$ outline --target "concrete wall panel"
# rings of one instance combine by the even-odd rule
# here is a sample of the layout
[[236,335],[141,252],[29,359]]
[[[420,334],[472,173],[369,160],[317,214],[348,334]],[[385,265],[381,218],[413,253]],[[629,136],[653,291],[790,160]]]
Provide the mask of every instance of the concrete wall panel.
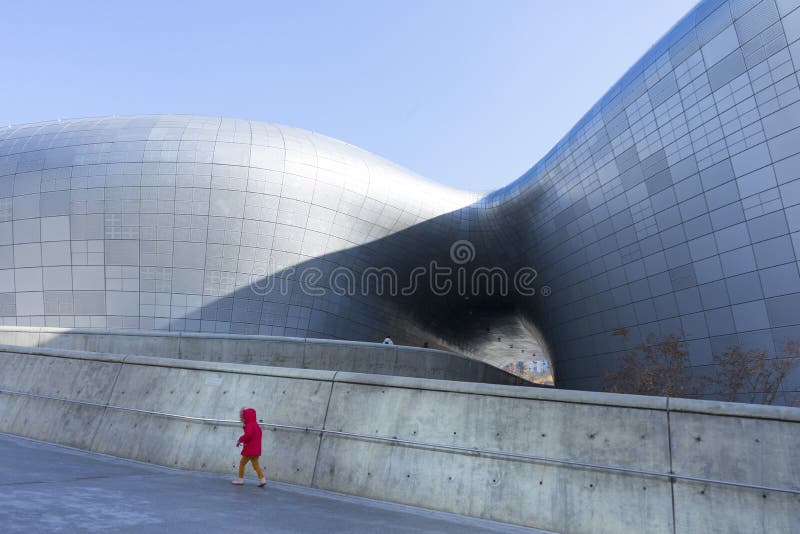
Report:
[[[2,347],[0,357],[0,431],[7,432],[173,467],[231,473],[239,459],[234,443],[241,430],[235,419],[241,406],[253,406],[267,423],[294,426],[300,429],[265,427],[263,463],[270,479],[564,532],[674,532],[716,531],[788,532],[798,522],[798,494],[683,479],[684,475],[800,490],[796,440],[800,409],[532,388],[148,357],[93,354],[45,348]],[[75,401],[14,394],[11,389]],[[623,468],[640,472],[604,469],[597,466]],[[670,484],[670,468],[678,478]],[[569,461],[595,465],[566,465]]]
[[786,533],[795,532],[800,521],[800,496],[776,492],[744,491],[734,487],[714,486],[689,483],[677,483],[674,488],[675,496],[675,516],[676,532],[684,533],[711,532],[739,532]]
[[533,526],[557,532],[587,532],[600,533],[639,532],[672,533],[670,483],[640,477],[580,470],[567,471],[562,468],[531,462],[510,461],[375,443],[333,437],[325,439],[321,447],[315,487],[496,520]]
[[717,416],[702,414],[671,412],[670,416],[673,468],[678,472],[711,479],[726,479],[737,482],[759,485],[788,487],[800,483],[800,422]]

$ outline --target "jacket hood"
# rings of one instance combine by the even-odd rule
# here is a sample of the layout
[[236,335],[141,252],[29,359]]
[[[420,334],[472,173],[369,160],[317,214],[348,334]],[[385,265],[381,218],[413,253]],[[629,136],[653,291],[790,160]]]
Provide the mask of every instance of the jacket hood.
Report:
[[242,410],[242,418],[245,423],[250,422],[256,422],[256,413],[255,409],[251,408],[247,408]]

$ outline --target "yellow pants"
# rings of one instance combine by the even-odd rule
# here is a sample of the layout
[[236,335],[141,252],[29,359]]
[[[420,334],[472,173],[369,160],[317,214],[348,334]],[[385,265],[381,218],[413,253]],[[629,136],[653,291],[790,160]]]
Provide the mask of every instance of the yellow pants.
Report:
[[252,462],[252,465],[260,479],[264,479],[264,475],[259,463],[259,456],[242,456],[240,462],[238,471],[238,475],[239,479],[244,478],[244,473],[245,467],[248,462]]

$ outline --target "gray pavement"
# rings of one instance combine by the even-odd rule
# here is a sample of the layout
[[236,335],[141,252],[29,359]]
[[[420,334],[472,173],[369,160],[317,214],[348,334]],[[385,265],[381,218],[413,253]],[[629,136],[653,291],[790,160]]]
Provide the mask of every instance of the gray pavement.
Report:
[[199,530],[250,532],[364,532],[375,533],[442,532],[503,532],[532,533],[541,531],[318,490],[271,482],[263,489],[258,488],[252,475],[244,487],[233,487],[226,476],[177,470],[101,455],[0,433],[0,531],[5,533],[26,532],[195,532]]

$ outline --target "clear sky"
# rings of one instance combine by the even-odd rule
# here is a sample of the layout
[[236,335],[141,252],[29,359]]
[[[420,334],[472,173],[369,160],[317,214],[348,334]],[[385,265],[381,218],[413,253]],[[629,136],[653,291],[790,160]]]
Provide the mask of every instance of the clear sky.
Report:
[[439,182],[468,189],[489,190],[509,183],[539,160],[646,50],[695,4],[694,0],[353,0],[215,1],[19,1],[4,3],[0,39],[0,124],[15,124],[63,118],[142,113],[180,113],[219,115],[282,123],[323,133],[374,152]]

